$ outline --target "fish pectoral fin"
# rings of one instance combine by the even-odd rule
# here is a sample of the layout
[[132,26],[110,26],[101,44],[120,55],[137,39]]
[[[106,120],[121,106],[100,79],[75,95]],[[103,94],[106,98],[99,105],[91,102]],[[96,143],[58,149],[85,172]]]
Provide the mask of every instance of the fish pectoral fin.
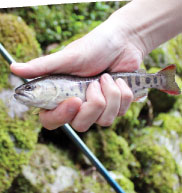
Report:
[[147,95],[146,95],[144,96],[142,96],[137,98],[132,102],[143,102],[147,99]]
[[143,89],[145,90],[138,90],[138,91],[135,95],[134,93],[134,98],[133,102],[143,102],[147,99],[148,93],[148,89]]

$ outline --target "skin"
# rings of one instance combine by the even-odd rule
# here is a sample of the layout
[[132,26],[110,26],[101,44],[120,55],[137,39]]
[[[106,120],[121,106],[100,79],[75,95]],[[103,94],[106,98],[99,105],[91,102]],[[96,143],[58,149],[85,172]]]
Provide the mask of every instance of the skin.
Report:
[[[182,26],[181,24],[182,16],[181,12],[182,8],[182,1],[176,0],[162,0],[158,1],[154,0],[134,0],[114,13],[103,23],[82,38],[71,43],[63,50],[53,54],[32,60],[28,64],[22,63],[15,63],[11,65],[12,72],[25,78],[33,78],[47,74],[62,73],[84,76],[93,76],[107,69],[113,72],[130,72],[138,69],[144,56],[162,43],[173,37],[182,31]],[[111,125],[115,118],[125,114],[133,99],[132,93],[130,89],[122,79],[118,79],[114,82],[110,75],[104,74],[101,78],[100,82],[94,82],[90,84],[87,90],[86,97],[87,101],[83,102],[78,98],[72,98],[63,102],[54,110],[40,112],[40,120],[45,128],[50,129],[54,129],[66,123],[70,123],[76,130],[81,132],[86,131],[94,122],[102,126],[107,126]]]

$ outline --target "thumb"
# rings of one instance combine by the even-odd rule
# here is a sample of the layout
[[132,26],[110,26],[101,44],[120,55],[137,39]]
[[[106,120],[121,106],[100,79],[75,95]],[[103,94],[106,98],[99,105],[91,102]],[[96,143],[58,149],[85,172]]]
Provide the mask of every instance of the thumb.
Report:
[[61,73],[70,74],[75,73],[80,70],[80,65],[82,65],[82,55],[80,51],[80,50],[75,51],[75,49],[72,49],[69,45],[69,49],[65,49],[61,51],[49,55],[34,59],[26,63],[12,63],[10,67],[11,71],[15,74],[22,77],[27,78],[32,78],[48,74]]

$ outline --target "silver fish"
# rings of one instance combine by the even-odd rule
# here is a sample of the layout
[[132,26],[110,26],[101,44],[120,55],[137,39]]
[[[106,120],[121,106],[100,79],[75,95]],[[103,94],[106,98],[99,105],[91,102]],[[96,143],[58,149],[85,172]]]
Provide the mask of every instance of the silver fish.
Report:
[[[88,86],[92,81],[101,79],[99,74],[99,76],[91,77],[87,78],[67,75],[50,75],[52,76],[47,76],[40,78],[35,79],[16,88],[14,96],[17,100],[26,105],[31,106],[47,109],[53,109],[57,107],[59,103],[71,97],[79,97],[82,101],[86,101],[86,90]],[[139,101],[143,98],[147,96],[148,92],[148,88],[155,88],[160,90],[169,94],[176,95],[180,94],[181,92],[178,86],[175,81],[175,77],[176,67],[175,65],[171,65],[154,74],[149,74],[144,71],[146,70],[139,70],[134,72],[128,73],[109,73],[115,81],[118,78],[122,78],[132,90],[134,97],[134,101]]]

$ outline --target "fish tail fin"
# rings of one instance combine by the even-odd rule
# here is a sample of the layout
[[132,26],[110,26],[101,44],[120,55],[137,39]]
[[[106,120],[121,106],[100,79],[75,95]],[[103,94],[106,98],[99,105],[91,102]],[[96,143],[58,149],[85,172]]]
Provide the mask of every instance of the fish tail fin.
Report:
[[165,79],[165,84],[161,85],[161,89],[160,90],[169,94],[173,95],[177,95],[181,94],[181,90],[180,89],[175,81],[176,67],[175,65],[170,65],[168,66],[157,73],[158,75],[162,75]]

